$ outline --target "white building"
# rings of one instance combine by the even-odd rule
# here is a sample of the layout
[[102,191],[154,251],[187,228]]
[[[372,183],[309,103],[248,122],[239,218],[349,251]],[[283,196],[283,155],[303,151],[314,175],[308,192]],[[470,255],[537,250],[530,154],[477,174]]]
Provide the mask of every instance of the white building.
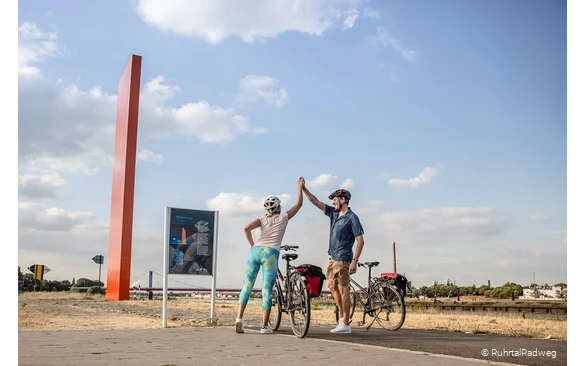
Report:
[[527,288],[523,289],[523,296],[520,297],[520,299],[559,299],[567,297],[567,289],[560,286],[539,286],[535,289],[531,288]]

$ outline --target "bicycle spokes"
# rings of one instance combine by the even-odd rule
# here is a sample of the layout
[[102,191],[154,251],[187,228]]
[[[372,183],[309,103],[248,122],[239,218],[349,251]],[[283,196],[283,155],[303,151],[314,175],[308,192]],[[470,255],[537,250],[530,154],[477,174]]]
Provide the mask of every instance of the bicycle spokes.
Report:
[[277,331],[281,323],[282,311],[282,307],[281,298],[278,290],[276,286],[280,284],[276,283],[271,295],[272,307],[270,313],[269,320],[269,324],[273,331]]
[[396,289],[396,288],[387,282],[381,282],[376,284],[372,298],[373,304],[372,308],[375,314],[375,319],[380,326],[389,330],[396,330],[400,328],[404,322],[405,318],[405,306],[404,299]]
[[302,338],[306,336],[309,327],[310,319],[310,300],[309,291],[305,288],[303,279],[298,274],[291,279],[290,293],[288,293],[288,304],[290,321],[294,334],[298,337]]

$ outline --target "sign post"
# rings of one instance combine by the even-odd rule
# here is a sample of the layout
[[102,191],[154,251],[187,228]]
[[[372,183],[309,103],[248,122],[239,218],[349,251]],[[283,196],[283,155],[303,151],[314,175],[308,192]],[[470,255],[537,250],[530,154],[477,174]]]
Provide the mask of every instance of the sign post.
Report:
[[18,366],[18,282],[20,275],[20,268],[17,263],[16,266],[16,363]]
[[41,280],[42,281],[44,277],[44,274],[49,272],[52,270],[47,266],[45,265],[35,264],[29,267],[28,266],[28,270],[32,272],[34,274],[33,278],[35,281],[33,284],[33,290],[36,290],[36,284],[36,280],[39,280],[39,285]]
[[102,255],[97,255],[92,258],[92,260],[97,264],[99,264],[99,269],[98,282],[101,289],[101,265],[103,264],[104,256]]
[[187,275],[212,276],[211,303],[211,322],[215,321],[216,272],[217,264],[218,211],[210,211],[175,208],[166,206],[164,210],[163,263],[163,314],[162,325],[164,329],[167,325],[167,304],[168,278],[169,274],[178,275]]
[[32,272],[34,275],[34,279],[37,280],[43,280],[45,274],[51,271],[51,269],[47,266],[45,265],[35,264],[28,267],[28,270]]

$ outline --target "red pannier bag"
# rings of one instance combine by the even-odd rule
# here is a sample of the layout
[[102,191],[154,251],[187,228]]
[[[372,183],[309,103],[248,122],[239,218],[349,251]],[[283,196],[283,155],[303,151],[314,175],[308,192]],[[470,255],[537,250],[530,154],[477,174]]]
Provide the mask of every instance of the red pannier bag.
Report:
[[298,266],[297,267],[297,271],[305,277],[307,284],[311,297],[318,297],[321,295],[322,289],[323,284],[326,277],[323,272],[321,267],[315,265],[307,264],[303,264]]

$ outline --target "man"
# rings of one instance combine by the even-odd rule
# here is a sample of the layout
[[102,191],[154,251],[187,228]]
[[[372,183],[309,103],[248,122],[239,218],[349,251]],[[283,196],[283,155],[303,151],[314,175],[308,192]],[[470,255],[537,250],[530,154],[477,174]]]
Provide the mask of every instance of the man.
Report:
[[[364,231],[359,219],[349,206],[351,196],[350,192],[344,189],[337,189],[328,198],[333,201],[331,206],[319,201],[305,186],[303,190],[308,200],[325,213],[330,219],[330,233],[328,254],[330,258],[326,273],[329,288],[334,298],[339,311],[339,322],[336,328],[332,329],[331,333],[351,333],[349,322],[350,302],[349,283],[349,275],[357,272],[357,264],[364,245],[363,235]],[[353,245],[356,240],[357,244],[355,255],[353,255]]]

